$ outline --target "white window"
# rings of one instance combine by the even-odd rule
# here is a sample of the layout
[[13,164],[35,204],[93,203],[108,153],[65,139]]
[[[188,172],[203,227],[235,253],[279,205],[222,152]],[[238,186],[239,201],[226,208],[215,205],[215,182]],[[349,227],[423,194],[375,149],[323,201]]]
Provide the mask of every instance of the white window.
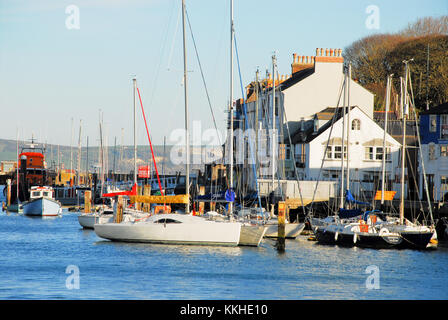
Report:
[[[342,147],[341,145],[337,145],[335,146],[328,146],[326,149],[325,155],[326,159],[341,159],[342,155]],[[348,158],[347,157],[347,148],[348,147],[344,146],[344,159]]]
[[441,126],[440,138],[444,140],[448,139],[448,115],[446,114],[444,114],[440,116]]
[[356,131],[360,130],[360,126],[361,124],[359,119],[354,119],[352,122],[352,130],[358,130]]
[[365,147],[365,160],[374,160],[374,147]]
[[437,124],[437,116],[435,115],[430,115],[429,120],[430,124],[429,122],[429,131],[432,132],[436,132]]
[[448,148],[447,148],[448,146],[446,145],[440,145],[440,156],[443,157],[447,157],[448,155]]

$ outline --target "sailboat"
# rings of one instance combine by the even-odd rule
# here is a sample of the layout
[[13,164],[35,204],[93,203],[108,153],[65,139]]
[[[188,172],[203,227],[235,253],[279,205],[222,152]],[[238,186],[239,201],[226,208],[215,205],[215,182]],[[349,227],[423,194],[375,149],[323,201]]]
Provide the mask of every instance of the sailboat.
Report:
[[[378,248],[401,248],[426,249],[430,243],[431,239],[435,238],[435,228],[416,224],[404,218],[404,170],[406,146],[406,123],[408,100],[407,87],[408,67],[406,60],[406,74],[405,87],[403,91],[403,79],[399,78],[402,90],[403,130],[403,135],[401,167],[401,191],[400,218],[398,219],[378,210],[366,211],[362,215],[348,219],[343,219],[339,216],[329,217],[319,222],[317,219],[311,220],[318,223],[313,228],[318,242],[328,244],[335,244],[351,246]],[[387,114],[389,103],[389,91],[391,84],[391,75],[387,80],[386,111],[385,115],[387,118]],[[383,169],[382,194],[382,204],[384,200],[384,179],[385,148],[383,148]],[[386,118],[385,127],[387,122]]]
[[[239,242],[241,227],[240,222],[228,221],[223,222],[205,219],[204,217],[194,216],[190,214],[189,177],[190,170],[189,169],[189,125],[188,114],[187,81],[186,41],[185,28],[185,0],[182,0],[183,36],[184,70],[184,90],[186,143],[186,195],[181,195],[169,196],[165,195],[157,196],[130,196],[132,202],[161,203],[181,203],[185,204],[185,213],[169,213],[149,215],[143,219],[118,223],[113,223],[95,224],[94,227],[95,232],[98,236],[106,239],[116,241],[157,243],[168,244],[184,244],[237,246]],[[134,165],[136,168],[136,104],[135,93],[137,88],[136,83],[136,79],[133,79],[134,85]],[[137,182],[136,171],[134,169],[134,177],[135,183]]]

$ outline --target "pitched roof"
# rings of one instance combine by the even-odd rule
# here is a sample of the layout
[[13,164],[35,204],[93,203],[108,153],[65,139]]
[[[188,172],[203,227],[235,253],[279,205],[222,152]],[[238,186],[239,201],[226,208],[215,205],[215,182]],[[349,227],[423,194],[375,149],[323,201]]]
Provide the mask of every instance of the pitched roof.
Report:
[[[328,111],[333,109],[333,117],[323,125],[315,132],[313,126],[309,126],[303,130],[297,130],[292,136],[290,141],[294,144],[304,143],[306,144],[310,142],[331,127],[334,117],[334,122],[338,121],[343,115],[342,109],[343,110],[347,108],[338,107],[340,108],[328,108],[324,110]],[[286,138],[284,142],[289,144],[289,138]],[[355,106],[351,106],[350,108],[352,111]]]
[[283,82],[281,84],[282,91],[292,86],[306,78],[314,73],[315,71],[314,66],[313,68],[309,68],[301,70],[293,74],[292,75],[292,76]]

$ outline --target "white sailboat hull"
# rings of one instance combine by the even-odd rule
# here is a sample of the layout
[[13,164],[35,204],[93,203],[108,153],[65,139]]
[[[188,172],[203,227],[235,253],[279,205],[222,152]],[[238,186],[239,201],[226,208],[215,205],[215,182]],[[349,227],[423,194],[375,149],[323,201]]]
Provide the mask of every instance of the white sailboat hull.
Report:
[[78,218],[79,224],[84,228],[90,229],[94,229],[94,224],[97,223],[101,223],[99,224],[113,222],[113,215],[109,214],[105,215],[100,214],[82,214],[78,216]]
[[[237,246],[239,242],[241,226],[239,222],[220,222],[207,220],[201,217],[178,214],[162,214],[152,216],[144,221],[132,222],[94,224],[95,233],[102,238],[115,241],[134,242],[160,243],[165,244],[180,244],[213,245]],[[181,221],[176,223],[156,223],[157,219],[163,219]]]
[[53,199],[41,197],[41,198],[30,199],[29,201],[23,203],[22,207],[23,211],[23,214],[31,216],[57,216],[61,211],[61,204],[57,201]]
[[266,232],[267,228],[263,225],[242,225],[241,228],[239,243],[240,246],[259,246],[260,243]]

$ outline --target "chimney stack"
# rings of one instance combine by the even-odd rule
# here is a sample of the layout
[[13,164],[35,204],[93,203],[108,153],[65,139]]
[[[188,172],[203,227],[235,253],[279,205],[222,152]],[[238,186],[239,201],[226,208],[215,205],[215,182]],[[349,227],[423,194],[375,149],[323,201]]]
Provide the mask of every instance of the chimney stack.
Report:
[[312,68],[314,67],[314,57],[306,56],[298,56],[295,52],[293,55],[293,63],[291,64],[292,70],[292,74],[305,69]]

